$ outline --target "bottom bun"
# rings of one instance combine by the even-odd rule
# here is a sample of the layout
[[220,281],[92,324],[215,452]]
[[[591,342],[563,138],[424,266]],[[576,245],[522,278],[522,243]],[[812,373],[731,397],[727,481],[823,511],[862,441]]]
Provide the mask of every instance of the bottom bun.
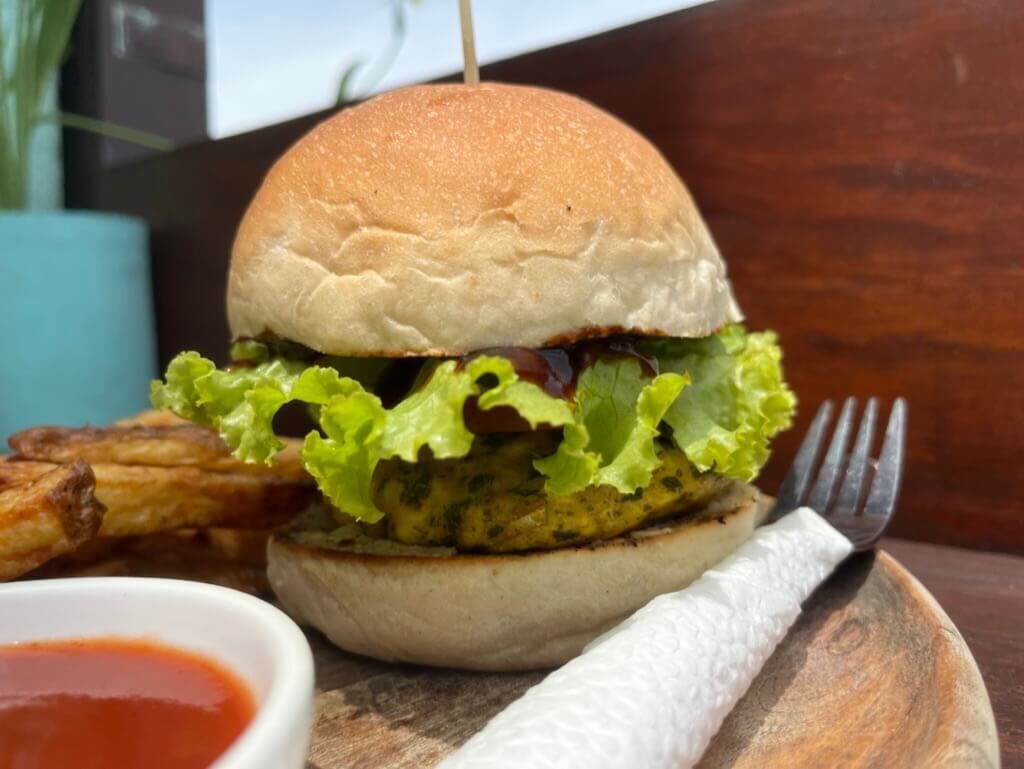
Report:
[[356,552],[355,548],[310,546],[278,534],[268,545],[268,578],[283,607],[299,622],[317,628],[342,649],[379,659],[476,670],[497,671],[544,669],[561,665],[581,652],[584,646],[658,595],[685,587],[747,540],[762,517],[767,499],[754,488],[738,483],[699,513],[663,523],[611,540],[580,547],[512,554],[454,554],[442,548],[436,556],[421,547],[417,555]]

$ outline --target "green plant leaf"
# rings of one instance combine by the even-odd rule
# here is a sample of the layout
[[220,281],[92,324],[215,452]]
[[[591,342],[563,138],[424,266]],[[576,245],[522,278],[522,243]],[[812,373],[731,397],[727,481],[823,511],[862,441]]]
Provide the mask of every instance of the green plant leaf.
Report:
[[174,150],[176,146],[174,142],[164,137],[148,132],[93,118],[73,112],[62,111],[58,114],[40,116],[40,122],[58,122],[62,125],[145,147],[163,152]]
[[344,71],[339,81],[337,90],[335,103],[339,106],[349,103],[355,99],[355,95],[353,90],[354,80],[361,69],[365,67],[366,62],[362,59],[357,59],[350,64]]
[[0,208],[22,208],[27,201],[29,146],[34,129],[40,120],[41,102],[44,91],[55,76],[68,42],[81,0],[17,0],[13,24],[0,35],[0,149]]

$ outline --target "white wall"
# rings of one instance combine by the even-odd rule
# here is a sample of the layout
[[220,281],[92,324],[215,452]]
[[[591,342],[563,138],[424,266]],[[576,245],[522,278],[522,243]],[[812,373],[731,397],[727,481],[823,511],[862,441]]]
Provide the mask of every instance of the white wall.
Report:
[[[206,22],[208,69],[208,131],[213,138],[231,135],[329,107],[334,102],[341,75],[356,60],[370,62],[353,82],[359,96],[460,71],[462,66],[457,0],[405,0],[406,36],[391,65],[379,80],[370,69],[383,67],[392,31],[393,0],[206,0]],[[473,7],[478,58],[485,63],[587,36],[709,0],[475,0]]]

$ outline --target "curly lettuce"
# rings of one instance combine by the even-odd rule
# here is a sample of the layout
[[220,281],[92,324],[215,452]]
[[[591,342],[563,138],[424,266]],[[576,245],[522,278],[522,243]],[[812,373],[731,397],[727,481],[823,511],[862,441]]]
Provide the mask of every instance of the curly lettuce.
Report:
[[150,399],[157,408],[167,408],[188,419],[215,427],[240,460],[272,462],[273,456],[285,446],[274,434],[272,423],[281,406],[296,400],[315,406],[321,430],[308,433],[301,454],[306,467],[335,507],[356,518],[371,523],[383,516],[371,498],[371,478],[379,461],[396,457],[413,463],[425,447],[437,458],[465,457],[474,440],[462,417],[466,401],[475,395],[482,411],[501,406],[513,407],[533,428],[543,423],[561,427],[574,419],[569,403],[547,396],[539,386],[520,379],[507,359],[480,355],[461,368],[452,360],[440,363],[426,374],[424,385],[390,409],[354,379],[342,376],[333,368],[310,366],[273,359],[255,365],[223,371],[191,351],[178,355],[169,366],[165,383],[153,382]]
[[607,484],[626,494],[647,486],[660,463],[655,444],[662,418],[689,381],[688,377],[672,373],[661,374],[653,378],[645,377],[637,360],[628,358],[596,361],[579,374],[574,400],[576,420],[564,428],[562,443],[553,455],[535,462],[535,467],[548,477],[547,488],[551,493],[570,494],[591,485]]
[[773,332],[746,333],[742,327],[731,326],[714,336],[696,340],[666,340],[648,344],[647,349],[656,355],[662,370],[686,373],[693,384],[680,394],[664,417],[676,445],[700,471],[710,470],[745,481],[751,481],[768,459],[770,438],[791,425],[797,400],[783,379],[780,348]]
[[647,486],[660,463],[658,438],[669,436],[696,467],[749,481],[767,460],[769,438],[789,425],[796,400],[782,378],[781,354],[773,333],[748,334],[740,327],[730,327],[715,336],[697,340],[651,340],[644,350],[657,358],[661,374],[651,377],[634,358],[602,358],[580,371],[572,401],[552,397],[535,384],[520,378],[507,358],[481,355],[462,365],[453,360],[428,363],[412,393],[389,409],[367,387],[369,377],[344,375],[335,367],[275,358],[255,342],[233,351],[245,365],[223,371],[193,351],[180,354],[169,365],[164,382],[155,381],[150,389],[153,405],[216,429],[241,461],[271,463],[284,444],[274,433],[273,418],[285,404],[298,401],[308,405],[320,428],[307,434],[301,455],[308,470],[337,509],[361,521],[374,522],[383,516],[372,498],[372,477],[379,462],[396,457],[413,464],[426,449],[436,458],[459,458],[469,453],[474,437],[462,419],[466,402],[474,398],[480,409],[513,408],[534,430],[542,425],[562,428],[563,438],[555,452],[534,462],[550,494],[570,494],[592,485],[607,484],[626,494]]

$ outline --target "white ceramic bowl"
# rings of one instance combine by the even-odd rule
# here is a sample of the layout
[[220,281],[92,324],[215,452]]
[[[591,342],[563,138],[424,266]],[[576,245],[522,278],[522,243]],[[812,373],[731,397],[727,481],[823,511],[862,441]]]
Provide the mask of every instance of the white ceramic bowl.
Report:
[[251,724],[211,769],[300,769],[305,766],[312,718],[313,664],[311,651],[303,633],[286,615],[269,604],[245,593],[206,584],[177,580],[114,577],[45,580],[0,585],[0,644],[34,641],[111,636],[142,638],[202,654],[221,663],[248,684],[257,702],[257,712]]

